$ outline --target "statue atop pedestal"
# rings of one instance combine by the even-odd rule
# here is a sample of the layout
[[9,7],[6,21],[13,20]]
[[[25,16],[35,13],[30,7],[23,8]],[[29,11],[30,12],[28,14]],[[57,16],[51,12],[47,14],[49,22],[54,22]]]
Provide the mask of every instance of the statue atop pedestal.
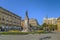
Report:
[[28,11],[26,11],[26,15],[24,21],[24,27],[22,32],[30,32],[30,27],[29,22]]

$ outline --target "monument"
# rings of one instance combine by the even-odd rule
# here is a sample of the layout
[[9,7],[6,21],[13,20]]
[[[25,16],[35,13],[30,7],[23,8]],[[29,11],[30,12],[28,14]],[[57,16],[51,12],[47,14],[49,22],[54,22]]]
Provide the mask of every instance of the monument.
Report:
[[22,32],[30,32],[30,28],[29,21],[28,15],[28,11],[26,11],[26,15],[24,21],[24,26]]

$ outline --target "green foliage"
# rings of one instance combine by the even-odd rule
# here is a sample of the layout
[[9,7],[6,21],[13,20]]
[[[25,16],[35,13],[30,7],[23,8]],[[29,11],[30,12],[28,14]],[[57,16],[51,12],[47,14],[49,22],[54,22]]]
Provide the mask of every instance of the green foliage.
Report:
[[28,34],[28,32],[0,32],[0,35],[24,35]]
[[57,25],[55,25],[51,24],[53,25],[48,25],[49,29],[52,30],[57,30]]
[[0,35],[22,35],[33,34],[37,34],[46,33],[48,32],[43,31],[37,32],[39,31],[33,31],[31,32],[0,32]]
[[48,26],[45,22],[44,24],[43,22],[42,27],[44,27]]
[[47,30],[47,28],[50,32],[51,31],[57,30],[57,25],[49,24],[43,23],[42,26],[44,28]]

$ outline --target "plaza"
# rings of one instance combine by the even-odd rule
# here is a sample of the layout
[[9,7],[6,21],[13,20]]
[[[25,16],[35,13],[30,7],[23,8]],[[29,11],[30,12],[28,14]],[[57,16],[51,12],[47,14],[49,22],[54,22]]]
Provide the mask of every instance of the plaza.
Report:
[[60,40],[60,32],[51,32],[53,33],[43,34],[34,34],[22,35],[0,35],[0,40]]

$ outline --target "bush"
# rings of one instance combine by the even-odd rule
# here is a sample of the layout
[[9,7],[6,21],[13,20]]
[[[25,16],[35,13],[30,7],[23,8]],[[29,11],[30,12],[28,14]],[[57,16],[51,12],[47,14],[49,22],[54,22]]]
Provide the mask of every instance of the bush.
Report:
[[25,35],[29,33],[25,32],[0,32],[0,35],[3,35],[1,34],[6,35],[20,35],[18,34]]

